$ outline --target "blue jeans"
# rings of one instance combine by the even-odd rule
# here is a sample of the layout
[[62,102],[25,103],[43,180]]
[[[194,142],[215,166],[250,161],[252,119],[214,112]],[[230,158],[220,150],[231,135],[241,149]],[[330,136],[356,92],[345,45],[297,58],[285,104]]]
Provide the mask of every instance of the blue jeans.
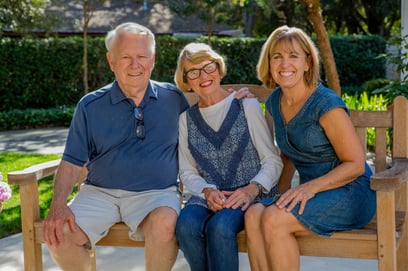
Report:
[[189,264],[192,271],[232,271],[239,270],[239,260],[236,234],[244,228],[244,212],[239,208],[235,210],[231,209],[223,209],[219,212],[215,213],[202,206],[196,205],[187,205],[181,212],[178,218],[176,229],[176,235],[180,248],[183,252],[186,259]]

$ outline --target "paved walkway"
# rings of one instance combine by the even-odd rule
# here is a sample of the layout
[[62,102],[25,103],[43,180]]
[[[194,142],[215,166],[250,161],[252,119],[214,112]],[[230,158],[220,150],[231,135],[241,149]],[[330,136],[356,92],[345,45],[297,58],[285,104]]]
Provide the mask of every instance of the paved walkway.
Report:
[[45,129],[24,130],[8,131],[4,131],[0,132],[0,152],[8,151],[13,152],[40,153],[41,154],[51,154],[55,153],[60,154],[63,152],[68,130],[65,128],[43,128]]
[[[63,152],[67,129],[63,128],[49,128],[43,129],[16,131],[10,131],[0,132],[0,152],[9,151],[30,152],[46,154],[47,153],[55,153],[59,154]],[[140,271],[144,270],[143,248],[97,247],[97,267],[98,271]],[[377,261],[371,260],[361,260],[315,257],[301,257],[301,271],[373,271],[377,270]],[[0,271],[23,271],[23,262],[22,241],[21,234],[17,234],[6,238],[0,239]],[[43,252],[44,270],[49,271],[55,271],[59,270],[52,261],[47,250],[43,245]],[[180,252],[173,271],[188,271],[189,268],[183,256],[182,252]],[[240,271],[250,271],[247,254],[240,253]]]

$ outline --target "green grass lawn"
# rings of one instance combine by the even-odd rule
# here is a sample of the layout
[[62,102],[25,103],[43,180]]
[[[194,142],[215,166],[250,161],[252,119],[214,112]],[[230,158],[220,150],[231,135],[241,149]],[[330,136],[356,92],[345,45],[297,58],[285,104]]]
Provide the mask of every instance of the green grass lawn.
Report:
[[[54,160],[59,158],[62,156],[52,154],[48,155],[34,154],[26,154],[14,152],[0,152],[0,171],[3,176],[3,182],[7,182],[7,173],[13,171],[20,170],[38,163]],[[16,233],[21,232],[20,200],[19,187],[14,185],[10,185],[12,192],[12,197],[7,201],[3,203],[3,210],[0,214],[0,238]],[[39,182],[40,198],[40,207],[41,215],[44,216],[47,211],[52,198],[52,190],[53,186],[52,177],[43,179]]]

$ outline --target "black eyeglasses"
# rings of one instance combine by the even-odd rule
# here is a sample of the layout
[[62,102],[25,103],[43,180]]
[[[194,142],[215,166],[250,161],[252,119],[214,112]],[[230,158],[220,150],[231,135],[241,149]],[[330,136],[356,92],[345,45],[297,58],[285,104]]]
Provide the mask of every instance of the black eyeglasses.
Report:
[[202,68],[198,69],[192,69],[184,73],[184,77],[186,77],[190,79],[190,80],[194,80],[201,76],[201,71],[203,71],[208,74],[210,74],[216,71],[218,67],[218,63],[214,61],[203,66]]
[[140,107],[135,107],[134,110],[134,115],[136,119],[136,135],[138,138],[143,140],[144,139],[146,135],[146,131],[144,125],[144,117],[143,112]]

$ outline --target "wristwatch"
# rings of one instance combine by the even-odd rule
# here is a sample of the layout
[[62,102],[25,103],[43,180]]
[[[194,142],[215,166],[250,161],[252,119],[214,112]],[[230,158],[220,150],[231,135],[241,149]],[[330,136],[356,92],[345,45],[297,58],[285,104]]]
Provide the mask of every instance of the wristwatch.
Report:
[[259,196],[263,194],[263,187],[260,183],[256,182],[252,182],[256,187],[258,190],[258,196]]

